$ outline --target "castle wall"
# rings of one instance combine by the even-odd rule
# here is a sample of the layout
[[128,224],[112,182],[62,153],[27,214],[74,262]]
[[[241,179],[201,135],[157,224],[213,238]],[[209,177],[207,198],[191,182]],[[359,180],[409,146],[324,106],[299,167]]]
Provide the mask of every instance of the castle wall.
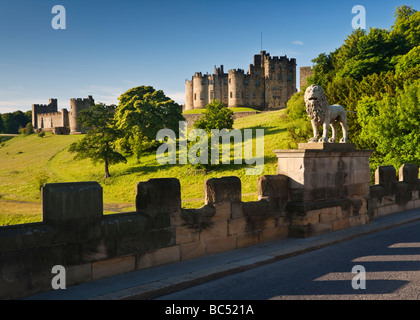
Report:
[[38,115],[41,114],[50,113],[54,113],[58,111],[57,99],[50,99],[48,105],[33,104],[32,107],[32,125],[34,129],[34,130],[39,129]]
[[186,81],[185,84],[185,104],[184,111],[190,110],[194,109],[193,98],[193,85],[192,81]]
[[[261,53],[254,56],[254,63],[250,65],[247,75],[240,69],[236,69],[229,70],[228,74],[223,73],[223,66],[216,68],[213,75],[201,75],[201,73],[196,73],[193,77],[192,81],[193,101],[193,108],[204,108],[207,104],[216,99],[222,102],[225,106],[232,107],[247,106],[261,110],[274,110],[286,108],[286,103],[296,91],[296,59],[289,59],[285,56],[279,57],[272,57],[263,50]],[[191,91],[189,84],[186,84],[186,97],[188,97],[188,103],[186,102],[186,111],[190,106],[190,100],[189,96]]]
[[245,75],[243,69],[231,69],[228,73],[228,107],[239,107],[244,106],[244,81]]
[[[42,188],[43,222],[0,227],[0,299],[13,299],[51,290],[52,266],[61,265],[66,268],[66,285],[69,286],[123,273],[245,247],[288,237],[305,237],[327,233],[365,224],[380,216],[420,207],[420,184],[418,167],[412,164],[404,165],[399,169],[400,181],[396,181],[396,171],[392,166],[379,167],[376,173],[376,184],[369,187],[370,174],[368,157],[371,151],[327,151],[309,149],[305,150],[286,151],[280,155],[278,170],[284,174],[260,176],[258,180],[258,201],[242,202],[241,180],[236,177],[208,178],[204,183],[205,206],[195,209],[183,209],[181,205],[181,187],[178,179],[172,178],[151,179],[137,184],[136,211],[131,213],[103,215],[103,188],[96,182],[86,182],[47,184]],[[327,152],[332,157],[324,157]]]
[[82,126],[78,121],[77,118],[80,112],[84,110],[89,110],[92,106],[94,104],[94,100],[91,95],[87,99],[83,99],[79,98],[76,99],[74,98],[70,100],[70,109],[71,107],[70,115],[69,119],[70,133],[71,134],[83,133],[85,130]]
[[193,103],[194,109],[199,109],[203,108],[209,103],[208,92],[208,79],[207,75],[203,75],[200,73],[195,73],[195,74],[192,81],[193,83]]
[[313,71],[311,67],[301,67],[300,70],[300,89],[302,92],[303,87],[307,85],[307,78],[313,75]]

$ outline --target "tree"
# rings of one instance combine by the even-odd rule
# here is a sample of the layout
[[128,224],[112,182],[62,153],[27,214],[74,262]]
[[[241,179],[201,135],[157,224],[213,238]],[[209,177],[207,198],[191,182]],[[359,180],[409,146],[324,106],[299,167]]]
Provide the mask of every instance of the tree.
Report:
[[20,129],[19,132],[21,134],[25,136],[30,135],[34,133],[34,130],[31,122],[29,122],[25,127]]
[[231,110],[226,107],[218,100],[214,100],[214,101],[208,104],[203,112],[203,116],[198,120],[194,123],[194,127],[198,129],[204,129],[207,133],[211,133],[211,129],[225,129],[229,130],[233,128],[233,122],[234,122],[232,109]]
[[122,149],[135,155],[139,161],[142,150],[146,150],[152,148],[157,147],[156,136],[159,130],[164,129],[172,129],[178,136],[179,130],[179,121],[185,120],[182,116],[182,107],[164,94],[162,90],[156,91],[152,86],[141,86],[130,89],[119,97],[119,104],[115,114],[116,126],[124,133],[123,137],[119,139],[118,144]]
[[396,97],[385,94],[382,100],[378,100],[374,98],[365,98],[361,100],[357,107],[359,120],[362,129],[361,134],[361,138],[366,146],[375,147],[376,153],[374,159],[378,164],[391,164],[398,168],[405,163],[414,163],[420,166],[420,152],[418,146],[420,143],[420,133],[418,129],[420,126],[420,80],[417,80],[410,84],[406,84],[403,90],[399,89]]
[[0,133],[4,133],[6,131],[4,131],[5,129],[3,119],[1,113],[0,115]]
[[100,162],[104,163],[105,174],[104,178],[108,178],[111,176],[109,170],[109,165],[115,164],[123,162],[126,163],[127,159],[120,153],[116,151],[115,142],[117,139],[121,137],[121,131],[115,125],[115,121],[113,118],[114,112],[114,108],[106,106],[103,104],[96,104],[89,110],[82,110],[78,119],[85,128],[89,128],[86,135],[81,140],[70,145],[69,152],[77,153],[74,159],[83,159],[90,158],[94,164]]
[[26,112],[24,113],[21,111],[16,111],[14,112],[1,114],[2,120],[4,127],[4,133],[15,134],[19,133],[19,129],[26,127],[27,124],[31,122],[32,118],[31,117],[31,111]]

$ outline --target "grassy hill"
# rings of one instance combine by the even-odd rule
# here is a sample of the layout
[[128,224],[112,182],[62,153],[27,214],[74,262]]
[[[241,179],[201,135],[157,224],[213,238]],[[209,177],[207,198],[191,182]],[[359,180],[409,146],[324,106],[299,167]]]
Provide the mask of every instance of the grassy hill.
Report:
[[[245,175],[246,164],[240,165],[223,165],[208,174],[193,170],[191,166],[185,165],[161,165],[157,162],[155,153],[144,154],[141,159],[141,163],[137,163],[134,158],[129,158],[127,164],[119,164],[110,167],[112,177],[107,180],[103,180],[104,170],[102,165],[93,165],[90,160],[75,161],[72,154],[67,151],[70,144],[80,139],[81,135],[59,136],[48,134],[43,138],[34,135],[16,137],[5,142],[4,146],[0,147],[0,225],[41,221],[40,187],[45,183],[87,181],[97,181],[102,185],[104,192],[104,213],[134,211],[135,190],[136,184],[141,181],[146,181],[151,178],[170,177],[175,177],[180,180],[182,193],[183,207],[201,207],[204,203],[203,182],[208,178],[234,175],[242,179],[243,201],[257,200],[257,182],[258,176]],[[289,123],[284,110],[261,113],[244,118],[235,120],[234,129],[257,128],[265,130],[264,141],[265,164],[263,174],[275,174],[278,160],[272,150],[288,148],[286,127]]]

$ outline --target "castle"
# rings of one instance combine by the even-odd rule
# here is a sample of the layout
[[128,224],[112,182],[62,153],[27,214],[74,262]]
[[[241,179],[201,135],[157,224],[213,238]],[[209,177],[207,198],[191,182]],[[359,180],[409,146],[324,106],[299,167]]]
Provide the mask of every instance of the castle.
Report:
[[62,109],[62,111],[58,113],[58,106],[57,99],[50,99],[48,105],[32,104],[32,123],[34,130],[38,132],[42,131],[51,132],[55,134],[72,134],[83,133],[84,131],[81,125],[77,120],[78,115],[80,111],[90,109],[94,104],[94,100],[91,95],[84,99],[79,98],[75,99],[75,98],[70,99],[70,112],[66,109]]
[[292,58],[288,60],[287,56],[271,57],[269,53],[262,51],[254,56],[254,63],[250,65],[246,75],[242,69],[232,69],[225,73],[222,64],[219,68],[215,68],[213,75],[196,72],[190,81],[186,79],[185,86],[185,102],[184,111],[204,108],[206,105],[214,100],[218,100],[228,107],[240,107],[245,106],[260,110],[274,110],[286,108],[286,103],[297,90],[296,85],[296,59]]

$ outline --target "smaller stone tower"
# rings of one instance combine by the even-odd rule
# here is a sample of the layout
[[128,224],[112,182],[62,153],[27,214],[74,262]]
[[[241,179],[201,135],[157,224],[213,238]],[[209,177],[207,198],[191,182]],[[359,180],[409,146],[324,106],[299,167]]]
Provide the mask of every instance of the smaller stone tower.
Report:
[[84,133],[84,131],[80,123],[78,123],[77,118],[79,114],[80,111],[90,109],[94,104],[94,100],[92,96],[88,96],[88,98],[83,99],[79,98],[75,99],[75,98],[70,99],[70,115],[69,120],[70,130],[70,134],[75,134]]

